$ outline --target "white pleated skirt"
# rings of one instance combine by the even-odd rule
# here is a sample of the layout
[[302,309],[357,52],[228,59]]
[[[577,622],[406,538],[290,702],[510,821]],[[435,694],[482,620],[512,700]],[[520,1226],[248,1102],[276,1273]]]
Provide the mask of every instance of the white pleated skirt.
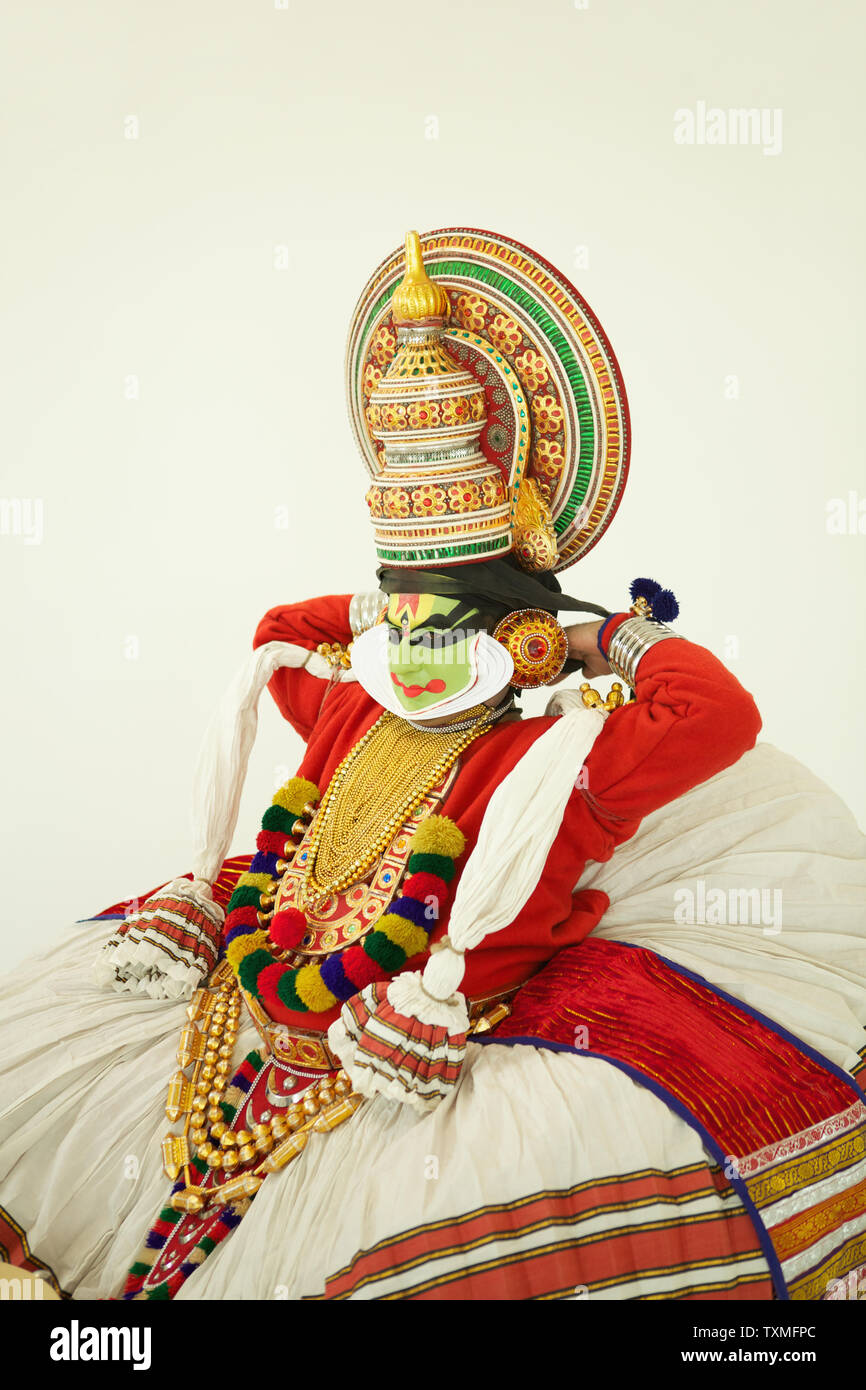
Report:
[[[648,1090],[602,1059],[523,1046],[470,1046],[464,1073],[454,1094],[428,1116],[377,1096],[331,1134],[313,1135],[300,1158],[267,1179],[238,1227],[182,1286],[179,1298],[295,1299],[326,1294],[326,1279],[394,1236],[487,1207],[651,1170],[666,1174],[709,1163],[699,1134]],[[583,882],[607,891],[612,902],[596,933],[656,950],[769,1016],[844,1069],[853,1071],[866,1038],[866,854],[863,837],[843,803],[806,769],[768,745],[760,745],[733,767],[652,816],[606,866],[589,866]],[[69,928],[0,983],[0,1204],[24,1231],[32,1252],[77,1299],[115,1298],[171,1188],[161,1164],[161,1139],[170,1128],[163,1109],[186,1005],[101,990],[91,980],[92,959],[112,931],[110,922],[92,921]],[[673,907],[683,894],[744,885],[784,890],[784,923],[678,921]],[[606,1297],[686,1296],[693,1276],[686,1268],[607,1283]],[[705,1190],[682,1209],[683,1221],[742,1208],[735,1193]],[[377,1282],[359,1287],[356,1297],[411,1296],[417,1280],[384,1272]],[[574,1241],[604,1235],[604,1216],[596,1214]],[[743,1276],[767,1274],[762,1255],[737,1267]],[[259,1044],[251,1026],[239,1036],[237,1058]],[[436,1267],[447,1274],[447,1252]]]
[[[604,1061],[528,1047],[471,1047],[457,1093],[426,1117],[378,1096],[332,1133],[312,1136],[303,1154],[287,1168],[268,1177],[241,1223],[180,1289],[180,1299],[294,1299],[324,1295],[328,1276],[394,1234],[495,1204],[647,1169],[670,1170],[708,1163],[699,1136],[656,1097]],[[186,1005],[102,991],[91,984],[90,963],[106,935],[106,922],[90,922],[67,930],[53,947],[18,968],[0,990],[0,1051],[5,1061],[0,1121],[0,1203],[26,1232],[31,1251],[78,1300],[119,1297],[125,1277],[171,1188],[161,1164],[161,1138],[170,1129],[163,1109]],[[636,1285],[623,1273],[629,1298],[688,1285],[687,1271]],[[704,1192],[679,1214],[686,1218],[739,1203],[737,1196]],[[397,1277],[361,1291],[359,1298],[412,1293]],[[238,1057],[258,1044],[251,1028],[239,1036]],[[758,1254],[738,1272],[764,1274],[767,1265]]]

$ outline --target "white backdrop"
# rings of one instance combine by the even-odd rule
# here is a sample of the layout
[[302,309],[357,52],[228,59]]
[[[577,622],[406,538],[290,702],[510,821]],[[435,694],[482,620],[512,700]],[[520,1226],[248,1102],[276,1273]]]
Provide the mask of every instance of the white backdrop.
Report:
[[[373,561],[362,470],[347,425],[342,376],[344,336],[355,299],[372,268],[413,228],[474,224],[521,239],[569,274],[601,319],[623,368],[633,419],[632,477],[618,514],[599,546],[563,579],[570,592],[622,607],[631,577],[649,573],[678,592],[681,631],[725,658],[762,708],[765,738],[799,756],[866,818],[862,735],[863,431],[853,336],[863,326],[863,181],[858,169],[864,12],[858,3],[736,0],[712,6],[681,0],[442,1],[432,10],[391,0],[310,5],[299,0],[92,0],[65,7],[8,0],[3,48],[2,452],[0,550],[3,602],[3,951],[7,962],[25,954],[59,924],[151,887],[188,867],[190,777],[203,726],[267,607],[314,594],[372,587]],[[266,701],[235,847],[249,851],[275,781],[294,771],[301,745]],[[742,107],[764,113],[746,142],[727,112]]]

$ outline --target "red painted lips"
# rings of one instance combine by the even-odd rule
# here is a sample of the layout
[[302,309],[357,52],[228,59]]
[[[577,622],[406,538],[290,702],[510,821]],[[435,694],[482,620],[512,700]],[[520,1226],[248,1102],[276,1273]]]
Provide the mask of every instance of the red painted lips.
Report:
[[434,678],[423,686],[414,684],[406,685],[392,672],[391,677],[393,683],[399,686],[409,698],[416,698],[426,692],[437,694],[445,692],[446,684],[441,678]]

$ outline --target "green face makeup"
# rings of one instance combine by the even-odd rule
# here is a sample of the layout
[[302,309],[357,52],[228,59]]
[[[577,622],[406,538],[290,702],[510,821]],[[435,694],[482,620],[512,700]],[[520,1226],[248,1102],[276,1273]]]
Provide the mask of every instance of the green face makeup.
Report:
[[390,678],[400,705],[408,714],[417,713],[466,691],[476,675],[472,657],[472,639],[479,629],[479,610],[462,600],[427,594],[394,594],[389,601],[386,621],[389,629],[388,666]]

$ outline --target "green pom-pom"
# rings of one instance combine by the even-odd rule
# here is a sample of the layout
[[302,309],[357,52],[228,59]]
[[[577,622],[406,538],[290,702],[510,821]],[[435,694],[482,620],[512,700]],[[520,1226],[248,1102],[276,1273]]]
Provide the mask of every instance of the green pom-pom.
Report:
[[148,1300],[168,1300],[170,1297],[168,1283],[164,1282],[151,1291],[148,1292],[146,1296]]
[[258,975],[268,966],[274,964],[274,957],[266,950],[256,950],[242,958],[238,971],[238,978],[241,988],[255,997],[259,998],[257,984]]
[[277,984],[277,995],[285,1007],[292,1012],[308,1012],[308,1007],[297,993],[295,986],[295,970],[288,970],[279,980]]
[[152,1266],[141,1262],[135,1262],[130,1268],[128,1272],[130,1277],[140,1277],[145,1276],[150,1273]]
[[454,860],[444,855],[416,852],[410,855],[407,866],[408,873],[426,872],[438,876],[447,883],[453,879],[456,870]]
[[198,1243],[198,1248],[202,1250],[206,1255],[211,1253],[216,1246],[216,1242],[211,1237],[205,1236]]
[[262,830],[273,831],[289,835],[295,823],[297,817],[281,806],[273,805],[268,808],[262,820]]
[[258,909],[260,905],[261,889],[253,886],[244,886],[235,889],[228,903],[226,910],[226,915],[237,908],[244,906],[252,906]]
[[372,931],[364,940],[363,944],[366,954],[380,965],[387,972],[392,973],[400,969],[407,958],[404,950],[394,942],[382,931]]

